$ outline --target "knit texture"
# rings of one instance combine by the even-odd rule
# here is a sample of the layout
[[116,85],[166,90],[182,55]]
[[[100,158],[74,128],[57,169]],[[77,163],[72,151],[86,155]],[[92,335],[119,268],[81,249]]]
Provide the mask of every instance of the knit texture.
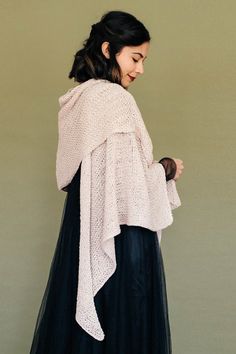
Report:
[[58,116],[58,145],[56,167],[56,173],[58,188],[60,190],[70,183],[82,159],[95,148],[99,145],[104,142],[107,137],[116,132],[127,132],[136,131],[140,136],[146,157],[150,165],[152,162],[152,143],[142,119],[141,114],[132,95],[120,85],[101,79],[97,80],[91,79],[71,89],[64,95],[59,98],[59,103],[61,107]]
[[157,232],[157,236],[160,243],[162,230],[173,222],[172,210],[181,205],[174,180],[166,181],[164,166],[153,159],[152,150],[152,143],[139,110],[132,95],[118,84],[113,84],[106,80],[97,80],[91,79],[69,91],[59,99],[61,106],[59,114],[59,138],[56,170],[58,189],[62,190],[72,179],[81,162],[80,210],[81,226],[80,238],[78,283],[76,313],[76,320],[83,329],[97,340],[103,340],[105,335],[97,315],[94,300],[96,294],[115,271],[116,263],[114,237],[120,234],[120,225],[124,224],[141,226]]

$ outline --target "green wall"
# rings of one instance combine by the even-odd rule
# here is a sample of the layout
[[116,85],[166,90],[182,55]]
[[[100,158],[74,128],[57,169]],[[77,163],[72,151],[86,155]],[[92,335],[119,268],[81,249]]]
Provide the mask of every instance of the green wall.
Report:
[[152,40],[148,58],[145,63],[145,73],[129,89],[136,99],[153,140],[155,160],[167,155],[183,159],[185,170],[176,185],[183,205],[174,212],[174,223],[163,232],[162,247],[165,266],[172,334],[173,354],[236,354],[235,336],[236,320],[235,291],[235,250],[236,246],[235,231],[236,222],[235,153],[236,106],[235,102],[236,76],[235,64],[236,48],[235,1],[204,0],[152,1],[139,2],[115,1],[85,2],[68,0],[40,2],[23,0],[1,3],[1,99],[1,246],[0,268],[1,274],[1,325],[0,332],[1,354],[24,354],[29,352],[37,314],[47,279],[50,265],[58,235],[65,194],[56,190],[55,161],[57,142],[57,125],[58,97],[75,84],[67,78],[75,52],[89,33],[91,24],[99,20],[104,12],[110,10],[124,10],[132,13],[142,20],[150,31]]

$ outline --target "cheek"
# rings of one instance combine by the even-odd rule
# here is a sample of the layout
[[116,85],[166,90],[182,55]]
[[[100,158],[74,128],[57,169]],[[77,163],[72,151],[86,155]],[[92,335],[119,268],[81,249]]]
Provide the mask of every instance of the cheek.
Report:
[[130,73],[135,71],[135,63],[132,59],[128,58],[124,58],[124,60],[119,60],[117,57],[117,61],[121,68],[124,75],[126,75]]
[[132,61],[134,60],[130,60],[127,62],[127,66],[126,67],[128,72],[136,71],[135,70],[135,62]]

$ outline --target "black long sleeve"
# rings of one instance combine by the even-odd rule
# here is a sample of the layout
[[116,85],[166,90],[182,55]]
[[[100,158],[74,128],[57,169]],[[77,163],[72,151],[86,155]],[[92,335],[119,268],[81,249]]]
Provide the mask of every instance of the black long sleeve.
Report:
[[165,170],[166,177],[166,181],[168,181],[174,178],[175,174],[176,174],[177,166],[175,162],[172,158],[168,157],[164,157],[158,162],[162,164]]

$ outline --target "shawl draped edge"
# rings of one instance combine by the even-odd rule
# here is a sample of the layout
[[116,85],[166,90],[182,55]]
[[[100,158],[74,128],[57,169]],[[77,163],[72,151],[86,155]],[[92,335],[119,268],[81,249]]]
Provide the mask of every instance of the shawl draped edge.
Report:
[[152,148],[152,143],[139,110],[132,95],[119,85],[111,83],[106,80],[97,80],[91,79],[69,91],[60,98],[61,109],[59,113],[59,139],[57,155],[57,181],[59,190],[66,190],[66,186],[69,184],[81,163],[80,201],[80,211],[81,227],[80,232],[78,284],[76,308],[76,320],[83,329],[97,340],[103,340],[105,335],[98,318],[94,301],[94,296],[116,270],[116,263],[114,237],[120,234],[120,224],[141,226],[157,232],[157,236],[160,243],[162,230],[173,223],[172,210],[181,205],[174,179],[166,182],[164,169],[162,165],[153,159]]

